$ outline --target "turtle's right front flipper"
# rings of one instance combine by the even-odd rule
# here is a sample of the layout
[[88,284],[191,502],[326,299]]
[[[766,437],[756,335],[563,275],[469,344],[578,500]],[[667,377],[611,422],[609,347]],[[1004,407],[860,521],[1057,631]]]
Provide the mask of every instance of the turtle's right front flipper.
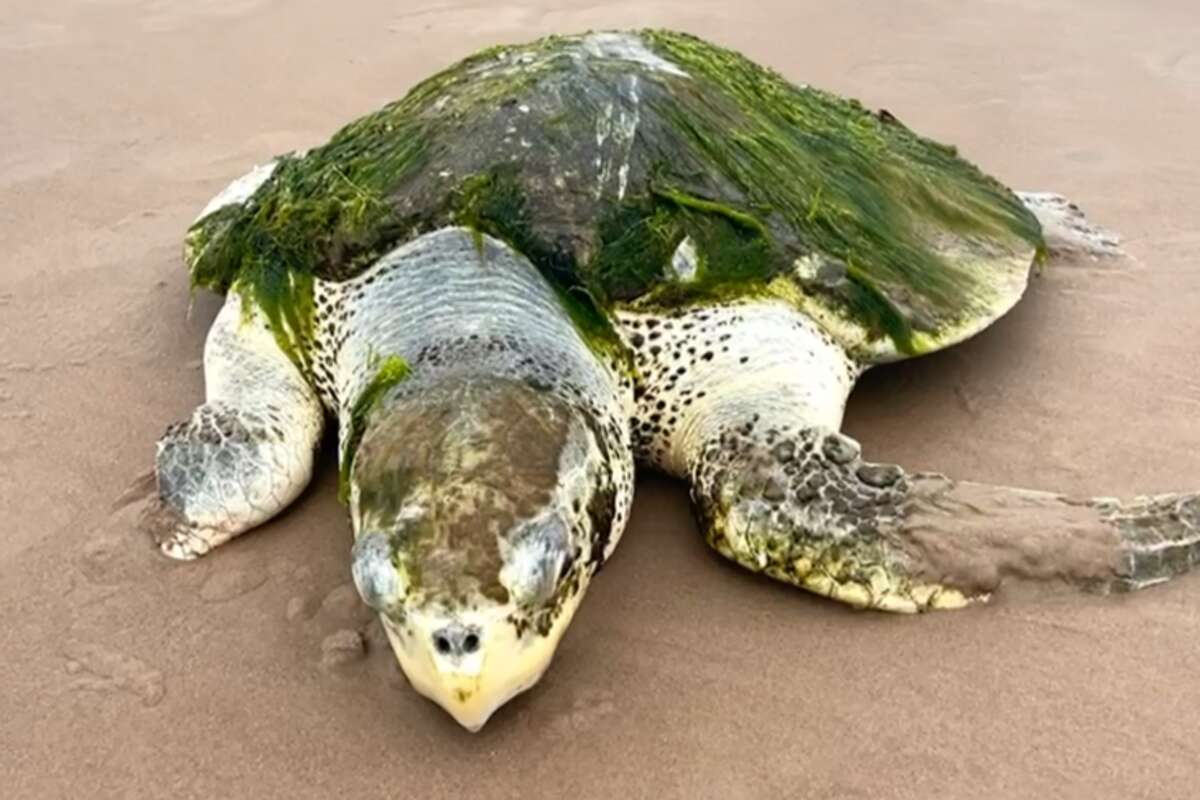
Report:
[[[1130,502],[1069,500],[1061,495],[954,481],[939,475],[909,474],[897,466],[865,463],[856,442],[839,433],[844,403],[859,369],[837,343],[808,318],[776,300],[701,309],[650,325],[631,313],[621,318],[636,353],[643,385],[635,431],[642,456],[675,475],[689,479],[700,522],[710,546],[747,568],[852,605],[896,611],[957,607],[989,596],[1006,579],[1060,580],[1098,590],[1132,589],[1158,582],[1200,563],[1200,495],[1169,495]],[[689,369],[677,366],[689,349],[699,355]]]
[[262,316],[255,311],[244,313],[239,293],[233,290],[209,332],[205,350],[206,401],[186,421],[171,426],[157,444],[156,470],[161,509],[166,512],[152,525],[163,552],[172,558],[191,559],[270,519],[297,497],[311,479],[315,451],[323,428],[323,412],[317,397],[301,373],[280,348]]
[[836,432],[818,429],[776,430],[751,424],[729,431],[705,448],[693,473],[693,491],[709,543],[725,556],[753,570],[855,606],[905,612],[957,607],[988,598],[1006,579],[1057,580],[1099,592],[1129,590],[1159,583],[1200,563],[1200,494],[1172,494],[1123,503],[1113,500],[1076,501],[1055,494],[956,481],[934,474],[907,474],[897,466],[864,463],[856,442]]

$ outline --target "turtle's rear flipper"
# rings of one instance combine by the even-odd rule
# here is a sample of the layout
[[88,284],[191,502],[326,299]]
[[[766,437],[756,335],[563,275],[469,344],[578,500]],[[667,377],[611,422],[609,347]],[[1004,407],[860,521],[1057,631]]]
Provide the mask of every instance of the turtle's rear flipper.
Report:
[[1121,255],[1120,239],[1118,235],[1090,223],[1080,208],[1061,195],[1042,192],[1017,192],[1017,196],[1039,221],[1049,255],[1085,255],[1096,257],[1111,257]]
[[1054,494],[954,481],[937,474],[907,474],[898,467],[863,462],[856,442],[838,433],[819,429],[769,430],[746,423],[707,445],[693,467],[693,493],[709,543],[723,555],[749,568],[854,606],[905,612],[958,607],[987,598],[1007,580],[1057,581],[1100,592],[1135,589],[1159,583],[1200,563],[1200,495],[1166,495],[1123,503],[1111,500],[1076,501]]
[[1200,564],[1200,494],[1166,494],[1123,502],[1115,499],[1078,500],[1056,494],[951,480],[938,474],[915,474],[907,477],[900,525],[896,530],[897,541],[917,569],[955,583],[999,582],[1005,579],[1057,580],[1102,593],[1133,590],[1161,583]]
[[1117,528],[1121,544],[1121,558],[1115,578],[1097,583],[1099,589],[1126,590],[1138,589],[1160,583],[1200,565],[1200,493],[1187,493],[1141,497],[1126,503],[1108,499],[1093,500],[1091,505],[1099,511],[1107,522]]

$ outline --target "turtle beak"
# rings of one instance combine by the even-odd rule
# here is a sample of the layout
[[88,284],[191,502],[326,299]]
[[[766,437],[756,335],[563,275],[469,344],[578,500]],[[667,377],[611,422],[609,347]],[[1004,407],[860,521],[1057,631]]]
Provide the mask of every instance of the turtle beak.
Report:
[[432,697],[464,727],[476,733],[507,697],[491,697],[491,692],[485,690],[485,666],[488,661],[479,626],[468,626],[456,621],[444,625],[432,632],[430,639],[433,645],[428,654],[436,687]]
[[482,729],[492,715],[508,698],[500,699],[485,692],[481,674],[455,669],[437,673],[438,684],[437,697],[431,697],[445,710],[466,730],[475,733]]
[[409,613],[401,626],[384,614],[381,618],[397,660],[414,689],[439,705],[467,730],[477,732],[501,706],[536,683],[548,666],[553,655],[554,643],[537,636],[533,641],[516,639],[511,624],[499,618],[493,623],[481,618],[469,620],[433,615],[426,617]]

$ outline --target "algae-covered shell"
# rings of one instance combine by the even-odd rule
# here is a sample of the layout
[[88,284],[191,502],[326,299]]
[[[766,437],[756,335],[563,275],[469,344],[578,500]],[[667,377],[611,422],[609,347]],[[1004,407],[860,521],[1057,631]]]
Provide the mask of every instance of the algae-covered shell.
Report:
[[504,239],[525,254],[557,287],[586,334],[604,338],[608,311],[617,306],[670,311],[685,304],[728,301],[752,294],[780,296],[805,310],[858,357],[875,362],[930,351],[964,339],[999,317],[1019,299],[1042,243],[1038,223],[1009,190],[957,156],[954,149],[919,137],[891,115],[810,87],[798,86],[737,54],[688,35],[654,30],[561,37],[483,51],[416,85],[405,97],[348,125],[323,146],[283,159],[247,203],[215,210],[198,221],[189,234],[189,263],[195,283],[224,292],[234,284],[257,300],[301,348],[311,307],[312,277],[338,281],[359,273],[382,253],[424,232],[455,223]]

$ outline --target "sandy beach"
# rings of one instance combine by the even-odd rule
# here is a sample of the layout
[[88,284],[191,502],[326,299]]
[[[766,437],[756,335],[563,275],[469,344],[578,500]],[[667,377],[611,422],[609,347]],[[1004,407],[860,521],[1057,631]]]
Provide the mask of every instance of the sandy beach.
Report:
[[[327,447],[313,488],[283,517],[194,564],[168,562],[134,528],[137,504],[119,501],[152,464],[154,440],[203,398],[202,341],[221,300],[189,291],[179,243],[192,218],[227,182],[278,153],[320,143],[345,122],[403,94],[415,81],[482,46],[592,28],[663,26],[684,29],[740,50],[788,76],[887,108],[913,129],[947,142],[1016,189],[1060,191],[1123,236],[1129,259],[1058,264],[1043,272],[1014,312],[965,346],[870,373],[852,397],[846,425],[871,458],[970,479],[1092,496],[1197,490],[1200,477],[1200,17],[1195,0],[917,0],[893,3],[792,0],[611,2],[426,0],[329,4],[320,0],[9,0],[0,23],[0,711],[0,795],[7,797],[238,797],[1189,798],[1200,788],[1200,575],[1130,596],[1104,598],[1060,590],[1003,593],[989,605],[910,618],[857,612],[741,571],[709,552],[695,526],[684,485],[644,472],[626,539],[596,581],[544,681],[472,736],[408,687],[349,582],[350,526],[336,498],[336,466]],[[321,642],[343,628],[368,630],[367,657],[345,663]]]

